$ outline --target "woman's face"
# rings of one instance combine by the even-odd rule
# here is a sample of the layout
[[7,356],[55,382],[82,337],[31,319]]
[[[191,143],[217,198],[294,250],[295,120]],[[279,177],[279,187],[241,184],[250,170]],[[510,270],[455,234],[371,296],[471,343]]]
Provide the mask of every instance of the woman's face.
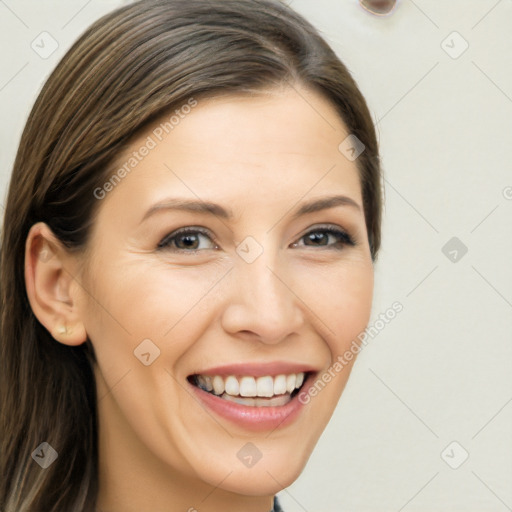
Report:
[[[331,105],[315,93],[292,88],[255,97],[227,97],[199,101],[164,130],[158,122],[131,144],[113,168],[113,174],[131,158],[135,158],[101,201],[89,246],[91,256],[82,280],[81,317],[96,354],[100,428],[100,461],[106,482],[108,473],[149,475],[196,489],[200,484],[245,495],[271,495],[296,480],[337,405],[354,360],[336,372],[332,368],[369,321],[373,286],[373,267],[367,237],[357,163],[346,158],[338,146],[350,134]],[[331,368],[331,380],[310,395],[305,392]],[[285,392],[299,385],[305,372],[301,397]],[[260,398],[234,399],[239,393]],[[347,198],[327,202],[336,195]],[[212,392],[198,388],[215,386]],[[170,121],[171,113],[160,121]]]

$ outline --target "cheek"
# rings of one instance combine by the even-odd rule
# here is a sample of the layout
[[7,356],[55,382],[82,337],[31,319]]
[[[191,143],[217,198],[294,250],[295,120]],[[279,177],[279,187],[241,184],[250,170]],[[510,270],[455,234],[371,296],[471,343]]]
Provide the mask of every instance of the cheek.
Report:
[[314,415],[317,419],[317,436],[320,434],[334,410],[348,379],[359,352],[360,334],[364,332],[370,320],[373,293],[374,275],[371,260],[353,260],[322,268],[320,272],[313,273],[309,271],[309,279],[302,280],[303,284],[297,294],[303,297],[308,309],[314,313],[309,315],[310,319],[316,318],[313,326],[322,339],[321,346],[326,348],[325,366],[321,369],[314,382],[312,392],[303,396],[303,403],[311,402],[315,411]]
[[[120,430],[126,421],[153,453],[161,453],[161,446],[169,446],[168,460],[180,461],[184,468],[188,463],[181,459],[181,447],[167,436],[172,431],[177,438],[187,437],[180,420],[187,415],[185,405],[189,405],[190,396],[183,391],[182,385],[174,379],[174,368],[208,326],[210,316],[215,313],[212,307],[206,309],[205,304],[211,305],[216,283],[226,271],[211,270],[202,273],[191,268],[171,268],[161,264],[104,265],[97,275],[94,298],[89,296],[86,315],[86,328],[94,347],[98,364],[97,369],[98,397],[107,399],[100,402],[102,418],[116,423]],[[149,353],[150,365],[144,365],[145,353]],[[169,415],[170,407],[174,408],[174,414]]]
[[134,343],[139,339],[149,338],[164,341],[172,336],[172,332],[185,320],[190,313],[197,312],[198,306],[223,273],[219,271],[200,271],[190,268],[170,268],[165,263],[157,262],[150,264],[146,262],[132,262],[126,265],[121,262],[115,267],[102,266],[101,276],[96,287],[96,296],[89,301],[90,309],[88,316],[91,321],[91,331],[97,331],[100,326],[102,331],[95,334],[104,337],[105,329],[118,331],[124,338],[129,339]]
[[315,286],[316,293],[311,288],[307,293],[314,306],[314,310],[318,315],[324,325],[322,332],[327,340],[333,359],[347,350],[351,343],[366,327],[370,318],[372,302],[374,277],[372,263],[360,261],[340,265],[335,269],[331,268],[319,282],[323,283],[321,287]]
[[[207,272],[189,268],[172,268],[161,262],[154,263],[126,261],[116,257],[105,262],[95,274],[94,293],[86,297],[87,303],[84,319],[86,330],[93,345],[101,372],[108,386],[113,387],[130,371],[129,379],[147,387],[156,385],[152,381],[154,368],[172,368],[201,335],[211,315],[215,313],[214,308],[205,309],[204,304],[209,303],[217,282],[227,270],[210,268]],[[148,366],[144,366],[143,359],[154,361]],[[117,261],[115,267],[110,261]],[[149,351],[150,356],[143,355]]]

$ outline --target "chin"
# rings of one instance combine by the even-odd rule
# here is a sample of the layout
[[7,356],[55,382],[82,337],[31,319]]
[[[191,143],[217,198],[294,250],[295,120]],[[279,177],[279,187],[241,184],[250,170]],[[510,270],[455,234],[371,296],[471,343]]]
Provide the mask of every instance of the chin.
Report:
[[219,487],[227,491],[248,496],[266,496],[276,494],[293,483],[301,475],[312,452],[297,454],[295,447],[290,447],[289,453],[284,453],[280,450],[271,454],[264,455],[250,467],[245,467],[236,457],[232,463],[226,463],[217,466],[216,470],[212,472],[211,466],[205,465],[201,467],[199,477],[212,486]]

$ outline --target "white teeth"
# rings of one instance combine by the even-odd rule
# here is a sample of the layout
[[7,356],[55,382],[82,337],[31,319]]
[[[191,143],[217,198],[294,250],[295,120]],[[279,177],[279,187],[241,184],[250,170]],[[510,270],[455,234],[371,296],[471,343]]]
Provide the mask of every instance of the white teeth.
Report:
[[240,384],[240,388],[239,395],[245,397],[253,397],[257,396],[257,391],[256,382],[254,377],[242,377]]
[[232,401],[241,405],[257,407],[276,407],[286,405],[291,399],[291,395],[283,395],[274,397],[269,399],[267,398],[252,398],[234,397],[225,393],[220,397],[228,401]]
[[[196,384],[204,390],[212,392],[216,395],[223,395],[223,398],[227,396],[252,398],[253,397],[261,397],[267,399],[277,396],[289,395],[303,384],[305,377],[305,372],[287,375],[281,374],[274,377],[270,376],[255,377],[249,376],[238,377],[231,375],[225,378],[218,375],[213,376],[201,375],[196,375]],[[261,402],[258,400],[253,400],[254,403]],[[269,400],[263,400],[263,402],[269,402]]]
[[208,376],[204,376],[206,386],[205,386],[207,391],[213,391],[212,377]]
[[274,396],[274,381],[272,377],[268,376],[260,377],[256,380],[257,391],[257,396],[262,397],[270,397]]
[[274,392],[276,395],[285,394],[286,392],[286,375],[281,374],[274,378]]
[[288,375],[286,381],[286,388],[288,393],[290,393],[295,389],[296,379],[296,375],[294,374],[290,374],[292,375]]
[[239,395],[239,383],[235,376],[228,376],[225,382],[225,392],[230,395],[235,396]]
[[213,379],[213,390],[215,394],[219,395],[223,393],[225,389],[224,379],[222,377],[218,376],[214,376]]

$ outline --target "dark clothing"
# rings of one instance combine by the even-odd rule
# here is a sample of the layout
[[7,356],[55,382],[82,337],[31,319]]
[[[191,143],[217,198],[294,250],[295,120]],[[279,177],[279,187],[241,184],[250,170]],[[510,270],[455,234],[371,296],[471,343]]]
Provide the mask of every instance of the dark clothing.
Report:
[[280,505],[278,501],[277,496],[275,496],[274,499],[273,509],[269,512],[284,512]]

